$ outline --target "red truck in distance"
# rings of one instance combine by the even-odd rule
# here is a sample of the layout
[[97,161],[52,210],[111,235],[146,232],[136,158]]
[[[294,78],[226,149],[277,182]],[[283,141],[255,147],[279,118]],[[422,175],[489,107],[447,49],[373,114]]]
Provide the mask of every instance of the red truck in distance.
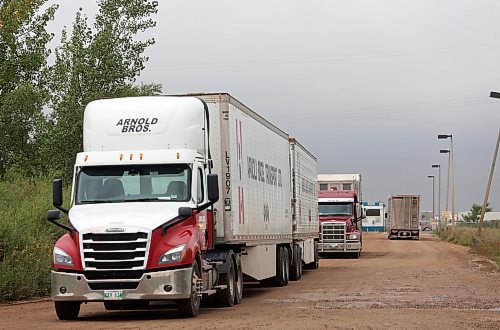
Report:
[[333,188],[329,190],[320,190],[318,193],[318,200],[320,227],[319,254],[332,253],[347,253],[352,255],[356,258],[360,257],[362,246],[362,237],[361,226],[362,212],[356,191],[350,190],[337,190]]

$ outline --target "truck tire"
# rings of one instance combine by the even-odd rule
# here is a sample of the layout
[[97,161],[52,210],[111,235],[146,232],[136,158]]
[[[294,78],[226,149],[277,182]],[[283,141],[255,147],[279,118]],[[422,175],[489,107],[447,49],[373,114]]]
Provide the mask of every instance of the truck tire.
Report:
[[199,313],[201,301],[201,297],[198,293],[196,287],[198,281],[201,277],[200,269],[196,260],[195,260],[193,264],[192,270],[191,283],[191,296],[186,299],[181,299],[177,301],[177,306],[179,315],[183,317],[196,317]]
[[241,258],[239,254],[235,254],[235,267],[236,271],[235,286],[235,298],[234,302],[235,304],[239,304],[243,298],[243,276],[242,269]]
[[299,280],[302,276],[302,254],[301,247],[297,244],[293,245],[293,255],[292,262],[290,268],[290,280],[295,281]]
[[274,286],[279,287],[283,287],[287,285],[286,278],[286,263],[285,259],[284,248],[280,246],[277,247],[276,260],[276,274],[272,279]]
[[217,305],[225,307],[230,307],[234,305],[235,299],[235,285],[236,287],[235,279],[236,273],[234,265],[234,259],[232,251],[229,256],[228,267],[229,267],[228,272],[219,275],[219,284],[228,286],[226,288],[216,293],[214,297]]
[[318,243],[316,240],[314,247],[314,255],[315,261],[314,259],[313,269],[318,269],[319,267],[319,252]]
[[290,276],[290,256],[289,251],[287,247],[283,247],[282,249],[283,253],[283,257],[285,266],[284,271],[284,275],[285,286],[287,286],[289,282]]
[[55,301],[55,308],[57,316],[60,320],[74,320],[78,318],[78,315],[80,310],[81,302],[77,301]]

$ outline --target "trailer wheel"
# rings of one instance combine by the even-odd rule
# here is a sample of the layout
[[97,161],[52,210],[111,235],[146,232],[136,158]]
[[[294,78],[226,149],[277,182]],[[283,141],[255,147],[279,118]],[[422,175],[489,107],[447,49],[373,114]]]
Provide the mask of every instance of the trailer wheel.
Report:
[[300,246],[299,248],[298,260],[299,272],[299,279],[301,279],[303,274],[303,270],[302,255],[302,249]]
[[78,318],[78,315],[80,310],[81,302],[77,301],[55,301],[55,308],[57,316],[60,320],[74,320]]
[[283,253],[284,267],[284,285],[287,286],[289,282],[290,276],[290,262],[289,251],[287,247],[283,247],[282,249]]
[[298,245],[293,245],[293,257],[290,269],[290,278],[292,281],[296,281],[300,279],[302,276],[302,254],[301,247]]
[[239,304],[243,298],[243,275],[242,271],[241,258],[239,255],[235,255],[235,266],[236,270],[235,289],[235,298],[234,302],[235,304]]
[[195,260],[193,264],[192,270],[191,291],[191,296],[186,299],[181,299],[177,301],[177,305],[180,316],[185,317],[194,317],[198,315],[200,309],[201,297],[198,293],[197,289],[197,285],[198,281],[201,277],[199,266],[197,261]]
[[216,303],[221,306],[230,307],[234,305],[235,299],[235,271],[233,253],[230,253],[228,265],[229,269],[227,273],[221,274],[219,276],[219,284],[228,286],[226,288],[216,293],[215,296]]
[[278,287],[282,287],[286,285],[286,272],[285,270],[286,266],[286,262],[284,256],[284,251],[283,253],[284,248],[280,246],[277,246],[276,255],[276,274],[275,276],[271,278],[272,284],[273,285]]

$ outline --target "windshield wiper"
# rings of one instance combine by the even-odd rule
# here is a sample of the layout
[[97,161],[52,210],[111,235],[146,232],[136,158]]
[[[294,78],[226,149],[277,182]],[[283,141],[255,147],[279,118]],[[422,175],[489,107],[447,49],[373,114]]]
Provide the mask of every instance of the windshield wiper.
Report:
[[119,201],[126,202],[135,202],[152,201],[157,201],[161,199],[155,197],[151,197],[149,198],[143,198],[127,200],[121,200]]
[[107,200],[90,200],[80,201],[81,204],[103,203],[115,203],[132,202],[136,202],[153,201],[157,201],[161,199],[154,197],[152,198],[147,198],[131,199],[127,199]]

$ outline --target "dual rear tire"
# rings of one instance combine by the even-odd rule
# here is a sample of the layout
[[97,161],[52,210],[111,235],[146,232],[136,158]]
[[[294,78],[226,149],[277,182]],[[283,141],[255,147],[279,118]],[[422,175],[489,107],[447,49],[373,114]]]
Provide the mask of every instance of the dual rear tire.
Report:
[[243,276],[241,264],[241,259],[239,255],[231,252],[228,258],[228,272],[220,275],[219,280],[219,284],[226,285],[226,289],[224,289],[215,294],[215,301],[217,305],[225,307],[230,307],[234,305],[240,303],[243,297]]
[[302,250],[300,246],[298,245],[293,245],[293,256],[290,269],[290,280],[295,281],[300,280],[302,276]]
[[271,279],[274,286],[279,287],[283,287],[287,285],[289,281],[290,275],[290,265],[289,250],[284,246],[278,246],[276,256],[276,275]]

